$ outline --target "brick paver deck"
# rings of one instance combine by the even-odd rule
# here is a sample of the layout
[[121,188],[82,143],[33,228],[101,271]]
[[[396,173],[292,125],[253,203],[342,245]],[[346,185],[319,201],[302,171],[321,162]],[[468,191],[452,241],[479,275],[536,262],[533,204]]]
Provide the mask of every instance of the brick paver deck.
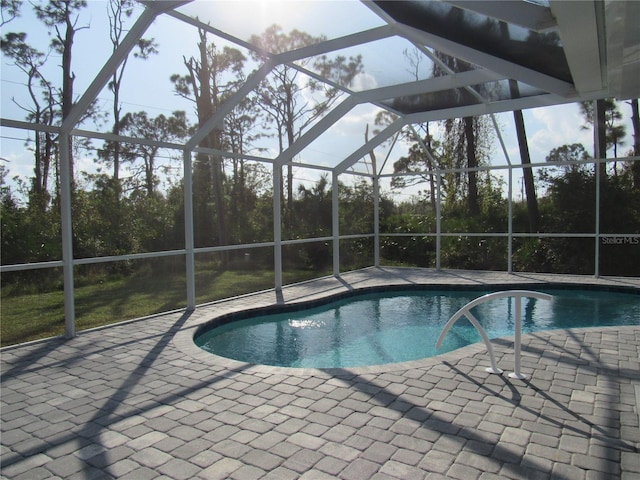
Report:
[[[522,371],[530,376],[526,381],[485,373],[488,360],[484,345],[474,345],[430,359],[387,366],[331,370],[291,369],[247,365],[204,353],[190,340],[197,325],[225,312],[283,301],[292,302],[369,285],[396,283],[535,283],[549,281],[574,281],[640,287],[640,279],[591,279],[533,275],[405,269],[368,269],[285,288],[280,296],[270,291],[197,308],[196,312],[167,314],[86,332],[71,340],[57,338],[2,350],[1,442],[2,478],[21,479],[58,478],[71,479],[117,478],[141,480],[155,478],[188,479],[427,479],[551,478],[568,480],[640,478],[640,326],[581,329],[523,335]],[[498,364],[507,371],[514,369],[511,339],[494,339]]]

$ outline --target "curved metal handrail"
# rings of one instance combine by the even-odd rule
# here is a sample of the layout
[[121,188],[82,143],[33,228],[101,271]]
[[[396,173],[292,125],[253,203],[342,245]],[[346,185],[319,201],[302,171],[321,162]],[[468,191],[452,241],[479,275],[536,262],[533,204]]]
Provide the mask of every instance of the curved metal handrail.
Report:
[[482,337],[490,357],[491,366],[486,369],[489,373],[495,373],[500,374],[504,371],[499,369],[496,364],[494,352],[488,336],[483,328],[470,310],[474,307],[494,299],[512,297],[516,297],[516,314],[514,351],[515,359],[514,372],[508,376],[514,378],[523,379],[527,376],[520,373],[521,329],[522,324],[521,307],[522,297],[533,298],[552,301],[553,297],[551,295],[539,292],[524,290],[511,290],[507,291],[490,293],[475,299],[465,305],[454,314],[445,325],[440,335],[436,344],[436,348],[440,348],[445,336],[453,325],[464,315],[478,331]]

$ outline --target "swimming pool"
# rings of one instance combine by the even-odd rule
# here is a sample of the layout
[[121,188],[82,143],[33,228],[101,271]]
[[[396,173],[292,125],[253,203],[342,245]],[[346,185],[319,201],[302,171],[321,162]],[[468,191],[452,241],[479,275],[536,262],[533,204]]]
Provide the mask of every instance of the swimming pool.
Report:
[[[444,290],[418,289],[414,290],[353,292],[347,297],[302,309],[299,305],[278,306],[279,311],[241,313],[222,318],[200,329],[194,337],[195,343],[207,352],[247,363],[289,367],[332,368],[387,364],[415,360],[440,354],[480,341],[480,335],[466,319],[459,320],[447,335],[441,349],[436,349],[436,341],[445,324],[454,313],[470,301],[497,289],[448,289]],[[565,287],[535,289],[555,296],[552,302],[523,298],[523,333],[545,330],[599,326],[636,325],[640,324],[640,294],[636,291],[605,291],[593,289],[569,289]],[[474,308],[473,313],[491,338],[514,335],[515,299],[497,299]]]

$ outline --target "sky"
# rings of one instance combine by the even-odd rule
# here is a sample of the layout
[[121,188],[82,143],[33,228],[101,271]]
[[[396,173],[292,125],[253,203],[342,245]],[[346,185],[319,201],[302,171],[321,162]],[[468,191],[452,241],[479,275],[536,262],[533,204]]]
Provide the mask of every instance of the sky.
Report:
[[[213,1],[195,2],[180,9],[183,14],[196,15],[214,27],[245,40],[276,22],[287,32],[295,28],[315,36],[324,36],[330,39],[383,25],[380,18],[359,2],[326,1],[298,2],[284,0],[240,1],[233,2]],[[183,110],[195,121],[193,104],[175,94],[169,78],[174,73],[185,74],[184,59],[196,54],[197,30],[173,18],[161,16],[151,27],[145,37],[153,37],[158,44],[159,54],[145,61],[131,58],[127,64],[123,91],[121,97],[123,110],[132,112],[145,110],[152,116]],[[543,162],[550,150],[563,144],[582,143],[589,152],[593,153],[593,132],[581,128],[584,122],[575,103],[562,106],[525,110],[524,115],[532,162]],[[89,0],[89,6],[78,18],[79,29],[73,52],[76,94],[81,94],[111,54],[111,45],[108,40],[107,2],[103,0]],[[413,67],[402,52],[410,46],[404,39],[393,38],[380,41],[360,49],[350,49],[337,53],[347,55],[362,54],[365,72],[355,80],[362,88],[388,85],[428,76],[430,65],[427,61]],[[301,155],[305,161],[320,165],[335,165],[361,145],[364,139],[364,129],[367,124],[372,128],[377,107],[366,104],[354,108],[328,132],[310,145]],[[24,86],[25,76],[2,55],[0,83],[1,95],[0,114],[4,119],[23,120],[26,113],[18,105],[29,105]],[[18,176],[26,180],[32,173],[32,154],[24,146],[24,132],[4,127],[0,131],[0,154],[2,165],[9,169],[9,177]],[[26,1],[22,17],[4,27],[3,34],[9,31],[27,31],[29,43],[44,51],[50,40],[49,32],[28,10],[29,5]],[[496,115],[511,163],[519,164],[519,154],[511,112]],[[76,171],[95,172],[98,167],[91,156],[77,158]],[[60,78],[59,59],[52,53],[44,73],[50,78]],[[318,171],[296,168],[296,179],[307,184],[317,179]],[[105,89],[99,96],[99,105],[110,110],[112,94]],[[496,140],[492,164],[499,165],[507,163]],[[391,153],[388,165],[407,151],[405,146],[397,145]],[[81,128],[109,131],[111,123],[108,118],[102,125],[82,125]],[[631,110],[627,103],[620,103],[620,110],[629,125]],[[274,140],[264,140],[259,146],[268,148],[272,157],[276,152]],[[619,150],[626,153],[631,142],[631,128],[628,124],[626,144]],[[248,60],[245,70],[247,76],[258,64]],[[211,37],[219,48],[230,44],[223,39]],[[382,147],[376,150],[377,158],[383,159],[387,153]],[[132,20],[143,10],[137,5]]]

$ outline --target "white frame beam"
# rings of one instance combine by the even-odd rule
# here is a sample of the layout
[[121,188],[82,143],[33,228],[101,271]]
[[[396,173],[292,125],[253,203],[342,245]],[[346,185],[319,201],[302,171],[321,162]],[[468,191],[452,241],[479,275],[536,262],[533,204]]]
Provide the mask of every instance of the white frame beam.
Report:
[[562,42],[564,51],[577,91],[583,94],[603,91],[606,80],[603,76],[607,74],[601,69],[603,48],[599,41],[600,34],[598,24],[595,2],[584,0],[574,0],[570,1],[551,2],[551,10],[558,21],[559,33]]
[[332,234],[333,238],[332,242],[333,246],[332,258],[333,270],[333,275],[337,277],[340,275],[340,232],[339,209],[339,174],[335,169],[332,173]]
[[136,21],[121,43],[115,50],[78,101],[72,107],[70,112],[63,120],[60,129],[59,145],[60,161],[60,182],[61,228],[63,275],[65,322],[65,334],[68,339],[76,335],[73,238],[72,205],[72,190],[73,180],[70,162],[71,156],[71,132],[82,116],[109,80],[114,70],[122,63],[157,16],[167,9],[179,6],[187,2],[172,2],[158,1],[147,7]]
[[397,24],[399,34],[416,43],[430,47],[447,54],[461,59],[473,64],[480,65],[490,70],[548,92],[567,98],[575,98],[577,94],[574,85],[534,70],[452,41],[402,24]]
[[363,145],[335,167],[335,171],[342,173],[366,155],[392,135],[399,131],[406,125],[406,120],[399,118],[385,128],[370,140]]
[[159,14],[163,13],[163,9],[158,5],[167,3],[166,7],[175,8],[189,2],[182,1],[178,2],[159,2],[157,1],[150,4],[159,6],[147,6],[131,28],[123,40],[103,66],[90,85],[79,100],[74,105],[71,111],[63,121],[61,126],[61,130],[70,132],[78,122],[81,117],[105,86],[115,71],[127,57],[136,45],[139,40]]

